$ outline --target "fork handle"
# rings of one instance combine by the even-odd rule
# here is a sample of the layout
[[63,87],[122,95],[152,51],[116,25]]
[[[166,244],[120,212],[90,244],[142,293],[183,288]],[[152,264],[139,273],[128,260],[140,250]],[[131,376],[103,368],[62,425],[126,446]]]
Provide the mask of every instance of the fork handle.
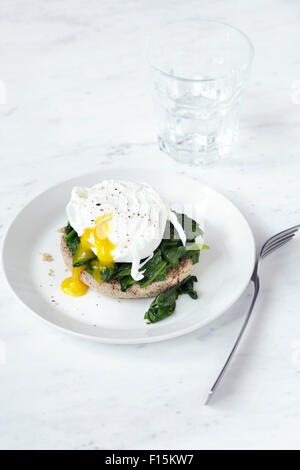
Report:
[[239,344],[250,319],[254,306],[256,302],[259,291],[259,277],[255,276],[253,280],[254,286],[254,291],[253,296],[250,307],[248,311],[244,322],[235,343],[232,350],[229,355],[213,386],[212,387],[206,400],[205,405],[207,405],[211,399],[214,393],[222,379],[230,363]]

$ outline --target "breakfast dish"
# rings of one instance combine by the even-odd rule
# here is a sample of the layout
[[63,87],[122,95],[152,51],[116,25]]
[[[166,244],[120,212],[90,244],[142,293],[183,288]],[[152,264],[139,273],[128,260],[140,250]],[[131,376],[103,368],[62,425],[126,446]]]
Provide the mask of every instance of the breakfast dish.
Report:
[[[91,340],[115,344],[142,344],[174,338],[204,327],[221,316],[240,296],[248,284],[253,270],[255,259],[255,246],[252,233],[246,220],[237,207],[220,193],[194,178],[185,175],[162,170],[127,168],[101,168],[93,172],[63,181],[39,194],[19,212],[8,228],[2,244],[2,258],[3,270],[8,286],[21,303],[20,311],[25,322],[29,313],[63,332]],[[175,314],[151,325],[143,320],[143,313],[148,311],[155,298],[115,298],[101,294],[92,288],[88,289],[87,294],[80,297],[65,295],[61,289],[61,282],[71,274],[60,253],[61,234],[56,233],[58,229],[67,225],[66,209],[73,187],[92,187],[97,181],[112,180],[143,182],[151,186],[170,207],[178,212],[183,212],[198,221],[205,232],[205,239],[212,248],[201,254],[200,262],[192,265],[192,273],[199,281],[193,285],[199,296],[196,301],[184,294],[177,298]],[[38,333],[46,335],[48,330],[36,324]],[[52,262],[42,260],[44,252],[52,256]]]
[[203,242],[203,233],[197,222],[186,215],[173,212],[150,185],[126,181],[106,180],[91,187],[74,187],[66,211],[68,220],[61,239],[61,252],[66,265],[73,274],[62,282],[61,288],[64,293],[71,296],[80,296],[85,295],[89,287],[102,294],[118,298],[141,298],[157,296],[144,316],[149,323],[154,323],[174,313],[177,297],[185,292],[193,299],[198,298],[193,286],[197,278],[191,275],[193,265],[199,262],[200,250],[209,248]]

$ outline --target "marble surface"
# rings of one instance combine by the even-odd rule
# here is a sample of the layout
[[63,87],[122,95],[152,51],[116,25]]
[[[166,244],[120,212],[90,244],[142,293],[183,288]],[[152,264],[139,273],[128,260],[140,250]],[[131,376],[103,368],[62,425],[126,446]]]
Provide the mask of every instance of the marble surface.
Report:
[[[89,0],[43,1],[2,0],[0,20],[0,143],[0,235],[2,239],[8,225],[27,202],[44,189],[67,178],[101,167],[163,167],[193,175],[226,195],[243,211],[253,229],[258,243],[277,231],[300,222],[300,131],[300,6],[298,1],[201,1]],[[0,448],[9,449],[161,449],[224,449],[299,448],[300,416],[300,332],[299,291],[300,237],[293,244],[264,262],[262,291],[251,325],[213,406],[203,407],[208,390],[232,345],[241,324],[250,294],[250,288],[224,317],[204,330],[168,342],[139,346],[114,346],[89,343],[61,333],[41,323],[20,305],[7,288],[1,272],[0,296]],[[197,16],[229,22],[247,32],[255,45],[256,55],[252,74],[243,103],[239,144],[231,158],[214,166],[197,169],[175,163],[157,150],[149,85],[142,58],[142,44],[145,33],[157,20],[181,18],[188,25],[189,18]]]

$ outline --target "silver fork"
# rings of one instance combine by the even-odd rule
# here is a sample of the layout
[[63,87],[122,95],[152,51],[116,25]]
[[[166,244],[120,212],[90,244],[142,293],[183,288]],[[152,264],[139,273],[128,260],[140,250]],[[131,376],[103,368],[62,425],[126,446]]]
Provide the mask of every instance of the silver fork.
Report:
[[215,382],[210,391],[205,404],[206,405],[209,403],[213,395],[220,383],[228,367],[239,344],[241,339],[250,319],[259,291],[259,271],[261,260],[276,250],[290,241],[298,230],[300,225],[297,225],[281,232],[271,237],[266,241],[262,247],[259,255],[256,261],[254,269],[252,274],[251,279],[254,285],[254,292],[251,304],[240,332],[235,343],[233,348],[226,361]]

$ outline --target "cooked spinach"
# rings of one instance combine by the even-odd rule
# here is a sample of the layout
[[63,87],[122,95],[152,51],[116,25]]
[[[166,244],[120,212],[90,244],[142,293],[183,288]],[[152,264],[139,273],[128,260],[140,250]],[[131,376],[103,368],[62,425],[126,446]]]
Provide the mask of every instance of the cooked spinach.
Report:
[[[178,220],[184,228],[187,238],[187,245],[183,246],[178,234],[171,222],[169,222],[169,226],[165,233],[168,237],[163,239],[151,258],[140,270],[143,274],[143,279],[139,281],[134,280],[131,275],[131,263],[116,263],[111,267],[105,267],[101,268],[100,275],[101,280],[108,281],[115,279],[120,282],[121,290],[125,291],[138,281],[142,289],[154,281],[161,281],[165,280],[171,268],[179,266],[180,260],[185,259],[191,259],[193,264],[199,262],[200,250],[208,247],[204,245],[200,246],[195,241],[196,237],[203,233],[197,223],[184,214],[176,214]],[[80,238],[68,222],[66,229],[66,235],[65,240],[72,253],[73,258],[80,242]],[[92,257],[89,259],[83,260],[88,272],[93,275],[93,269],[91,269],[90,262],[96,258]],[[81,266],[83,262],[74,263],[74,266]]]
[[164,280],[166,277],[168,272],[167,261],[164,260],[162,256],[161,250],[159,248],[155,250],[154,254],[150,260],[139,270],[143,270],[143,278],[140,282],[140,285],[142,288],[145,287],[155,280]]
[[67,226],[65,228],[65,234],[68,235],[69,233],[74,231],[75,233],[75,231],[71,225],[69,221],[68,220]]
[[80,238],[77,233],[70,224],[69,221],[65,229],[66,236],[65,237],[65,239],[66,243],[72,254],[72,257],[74,257],[77,249],[80,243]]
[[117,268],[115,273],[114,278],[118,280],[120,284],[121,290],[124,292],[132,285],[137,282],[131,277],[131,263],[116,263]]
[[117,279],[119,280],[128,276],[130,276],[131,270],[131,264],[129,263],[116,263],[112,266],[108,267],[103,267],[100,274],[101,280],[106,281],[112,280],[113,279]]
[[173,267],[178,267],[180,259],[182,259],[187,252],[185,247],[182,245],[181,241],[169,240],[163,240],[161,244],[161,248],[163,255],[164,259]]
[[91,261],[96,260],[97,258],[96,256],[92,256],[90,257],[85,259],[85,260],[74,263],[73,262],[73,267],[78,267],[86,265],[89,265]]
[[116,268],[117,264],[113,265],[115,266],[109,267],[104,267],[102,270],[101,268],[100,277],[102,281],[108,281],[112,279],[113,279],[114,275],[116,271]]
[[154,300],[151,304],[149,309],[145,314],[144,318],[151,323],[155,323],[162,320],[167,317],[173,314],[176,306],[176,301],[179,295],[186,293],[193,299],[197,299],[197,294],[193,287],[195,281],[196,283],[198,279],[194,276],[189,276],[178,284],[164,292],[159,294]]
[[137,282],[130,276],[128,276],[120,279],[119,279],[121,290],[122,292],[126,292],[127,289],[131,286]]
[[197,277],[195,276],[188,276],[183,282],[176,286],[174,286],[178,288],[179,295],[187,293],[192,299],[197,299],[198,297],[197,293],[194,289],[194,282],[197,282]]
[[[143,274],[143,279],[139,281],[134,280],[131,275],[131,263],[116,263],[110,267],[103,267],[100,271],[100,278],[104,281],[109,281],[115,279],[119,281],[121,289],[124,293],[131,286],[137,282],[139,282],[141,288],[145,287],[154,281],[160,281],[165,280],[170,270],[179,266],[180,260],[185,259],[191,259],[194,264],[198,263],[201,249],[208,249],[208,245],[200,245],[195,242],[196,236],[204,234],[196,222],[183,214],[176,214],[178,220],[184,228],[187,239],[187,245],[183,246],[178,234],[171,221],[165,232],[168,236],[165,236],[158,247],[154,252],[152,257],[140,270]],[[190,275],[180,283],[160,294],[154,299],[144,317],[149,323],[155,323],[173,314],[178,296],[182,294],[187,294],[193,299],[197,299],[197,294],[194,288],[194,282],[197,282],[197,278]],[[72,254],[73,260],[81,239],[68,221],[65,231],[65,241]],[[92,275],[94,275],[93,262],[98,257],[92,255],[84,260],[76,262],[73,266],[76,267],[86,265],[86,270]]]

